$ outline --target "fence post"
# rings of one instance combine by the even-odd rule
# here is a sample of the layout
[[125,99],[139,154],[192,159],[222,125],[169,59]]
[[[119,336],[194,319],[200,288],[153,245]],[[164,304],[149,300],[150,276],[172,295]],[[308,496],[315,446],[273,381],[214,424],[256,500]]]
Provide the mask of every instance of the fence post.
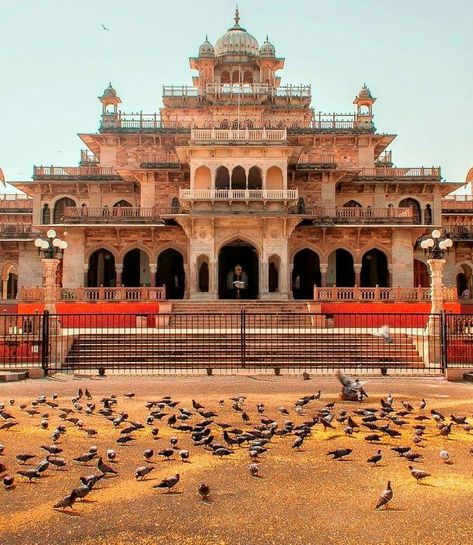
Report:
[[49,366],[50,338],[50,313],[48,310],[44,310],[42,317],[41,340],[41,366],[43,370],[45,375],[47,375]]
[[240,347],[241,367],[244,368],[246,367],[246,308],[242,306],[240,314]]
[[448,351],[448,335],[447,322],[447,318],[445,310],[442,310],[440,317],[441,322],[440,324],[441,338],[440,343],[441,341],[441,359],[442,373],[445,374],[448,366],[448,359],[447,355]]

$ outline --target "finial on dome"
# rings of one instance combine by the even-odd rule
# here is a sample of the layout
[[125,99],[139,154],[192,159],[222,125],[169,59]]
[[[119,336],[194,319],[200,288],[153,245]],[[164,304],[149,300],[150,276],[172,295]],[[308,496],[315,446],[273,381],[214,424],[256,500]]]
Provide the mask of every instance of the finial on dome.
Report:
[[205,42],[208,42],[208,36],[206,33],[205,38]]
[[240,24],[239,23],[240,18],[239,13],[238,4],[236,7],[234,20],[236,25]]

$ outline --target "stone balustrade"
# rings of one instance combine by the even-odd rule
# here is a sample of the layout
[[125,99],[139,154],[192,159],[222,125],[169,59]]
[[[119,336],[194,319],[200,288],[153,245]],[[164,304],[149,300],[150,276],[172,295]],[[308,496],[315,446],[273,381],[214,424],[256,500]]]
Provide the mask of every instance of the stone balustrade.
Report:
[[[314,301],[319,302],[431,302],[431,289],[422,287],[357,287],[322,287],[314,286]],[[444,301],[454,301],[458,300],[457,290],[456,287],[443,287],[443,294]]]
[[[166,287],[102,287],[56,288],[56,301],[66,302],[128,302],[151,301],[162,301],[166,299]],[[24,287],[20,289],[19,300],[23,302],[39,302],[44,300],[45,294],[44,288],[36,287]]]
[[286,201],[298,199],[298,189],[278,189],[272,190],[260,189],[256,190],[250,189],[181,189],[179,193],[179,199],[185,201],[275,201]]

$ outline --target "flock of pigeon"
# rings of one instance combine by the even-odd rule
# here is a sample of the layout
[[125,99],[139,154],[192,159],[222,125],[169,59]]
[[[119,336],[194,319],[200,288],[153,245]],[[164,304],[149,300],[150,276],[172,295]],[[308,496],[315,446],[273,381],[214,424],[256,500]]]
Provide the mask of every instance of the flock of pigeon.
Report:
[[[0,435],[6,445],[0,444],[0,474],[5,490],[13,490],[21,481],[34,482],[52,470],[65,470],[69,464],[77,464],[85,467],[96,466],[96,472],[82,475],[69,494],[53,504],[55,510],[73,509],[76,502],[85,499],[100,481],[118,474],[118,449],[137,440],[137,434],[146,434],[151,444],[159,444],[162,449],[148,448],[142,452],[142,461],[138,463],[133,475],[137,481],[146,481],[147,475],[157,469],[156,460],[179,460],[183,463],[190,462],[191,452],[180,446],[180,437],[184,434],[190,435],[194,450],[201,449],[220,459],[232,456],[237,449],[245,448],[248,453],[248,472],[254,478],[260,477],[260,464],[270,453],[274,443],[285,439],[290,440],[293,451],[299,451],[315,429],[343,431],[347,439],[358,434],[368,443],[375,444],[387,439],[394,441],[389,449],[408,462],[407,469],[418,484],[429,477],[429,473],[411,465],[424,458],[417,448],[428,444],[429,437],[436,434],[448,440],[454,426],[468,432],[473,431],[473,426],[461,415],[445,415],[434,409],[429,409],[424,398],[417,407],[405,401],[396,402],[390,393],[377,407],[357,407],[350,411],[336,408],[336,402],[321,403],[321,391],[297,399],[291,409],[283,406],[278,407],[278,419],[270,417],[264,404],[259,402],[252,411],[245,396],[233,397],[219,402],[220,409],[229,403],[231,409],[241,421],[241,427],[236,427],[220,418],[218,413],[193,399],[191,409],[169,396],[146,402],[147,415],[142,422],[134,421],[127,412],[120,409],[121,402],[116,395],[95,399],[88,390],[80,390],[68,401],[59,399],[56,393],[49,397],[42,395],[28,403],[17,406],[14,399],[0,404]],[[20,424],[14,413],[18,410],[38,420],[37,425],[50,435],[51,440],[38,446],[42,459],[36,453],[20,452],[16,454],[17,468],[7,467],[1,460],[8,447],[8,436]],[[108,425],[116,430],[115,446],[101,452],[93,445],[85,452],[80,452],[69,460],[65,459],[63,445],[67,443],[68,431],[72,426],[92,440],[99,432],[87,424],[93,415],[102,417]],[[171,493],[180,483],[180,473],[175,473],[166,477],[152,487]],[[378,499],[375,509],[386,508],[393,498],[393,490],[390,480]],[[337,448],[326,453],[333,461],[347,459],[354,451],[350,448]],[[159,423],[170,428],[172,434],[167,445],[153,442],[161,438]],[[207,483],[201,483],[196,492],[203,502],[209,501],[211,486]],[[358,391],[362,386],[358,381],[342,375],[340,379],[345,389],[349,386]],[[366,462],[370,465],[378,465],[385,455],[379,448]],[[439,453],[440,461],[449,464],[453,463],[447,450],[443,447]],[[291,416],[291,411],[302,420],[297,426]],[[127,393],[124,398],[133,398],[135,393]],[[58,425],[51,425],[54,418]]]

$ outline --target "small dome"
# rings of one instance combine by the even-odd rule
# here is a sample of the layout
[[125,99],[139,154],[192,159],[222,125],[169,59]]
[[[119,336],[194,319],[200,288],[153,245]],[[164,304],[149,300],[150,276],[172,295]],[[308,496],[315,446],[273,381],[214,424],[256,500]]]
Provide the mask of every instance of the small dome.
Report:
[[265,41],[261,47],[260,50],[260,57],[275,57],[275,49],[274,45],[270,43],[267,36]]
[[103,93],[103,97],[115,97],[117,96],[117,92],[116,91],[112,86],[111,82],[109,82],[109,86],[105,89]]
[[199,57],[214,57],[215,53],[213,45],[208,41],[207,36],[206,37],[205,41],[199,48]]
[[371,99],[373,98],[371,94],[370,90],[365,83],[358,93],[358,98],[367,99]]
[[256,39],[238,24],[240,19],[238,8],[235,13],[235,23],[233,27],[228,30],[225,34],[216,41],[215,46],[215,55],[218,57],[226,55],[241,55],[258,56],[259,52],[259,45]]

